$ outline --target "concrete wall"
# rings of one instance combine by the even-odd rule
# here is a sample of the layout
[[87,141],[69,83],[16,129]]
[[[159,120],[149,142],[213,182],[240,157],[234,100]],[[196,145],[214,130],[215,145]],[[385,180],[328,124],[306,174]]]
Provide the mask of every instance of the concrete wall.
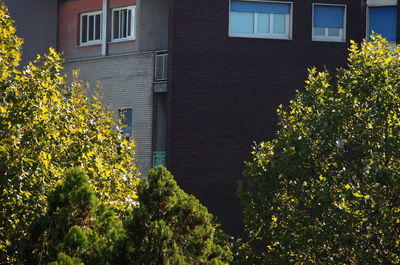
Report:
[[154,53],[142,53],[136,54],[89,59],[65,62],[64,65],[64,72],[70,75],[73,69],[80,69],[80,79],[90,83],[91,87],[95,87],[97,81],[101,82],[105,102],[111,104],[117,116],[117,110],[121,108],[132,108],[133,116],[133,136],[137,145],[137,164],[142,175],[146,176],[148,171],[152,166],[152,139],[153,89]]
[[57,32],[57,0],[37,0],[33,1],[21,0],[4,0],[9,9],[12,19],[15,20],[17,29],[17,35],[22,38],[24,38],[25,43],[23,44],[24,52],[22,58],[23,59],[22,63],[24,64],[35,58],[37,54],[42,54],[47,52],[50,46],[56,48]]
[[169,0],[140,0],[140,21],[139,25],[140,43],[140,47],[141,51],[152,50],[164,50],[168,49],[168,32]]

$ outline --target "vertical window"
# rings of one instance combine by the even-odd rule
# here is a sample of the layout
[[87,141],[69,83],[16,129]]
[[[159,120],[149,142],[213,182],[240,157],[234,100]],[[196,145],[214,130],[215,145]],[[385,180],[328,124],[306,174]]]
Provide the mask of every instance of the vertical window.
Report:
[[97,11],[99,12],[94,12],[81,14],[80,19],[80,44],[83,45],[88,45],[99,44],[101,40],[102,22],[101,23],[102,15],[101,11]]
[[346,7],[341,5],[331,5],[313,4],[313,40],[320,41],[332,41],[345,42],[345,15]]
[[117,8],[112,10],[112,38],[113,40],[117,40],[134,39],[135,37],[135,8],[136,7],[132,6],[131,7]]
[[290,38],[291,24],[291,3],[271,2],[240,1],[239,1],[232,0],[231,5],[229,27],[229,35],[235,37],[252,37],[267,38],[288,39]]
[[368,10],[368,16],[369,20],[368,23],[368,38],[373,32],[376,34],[380,34],[389,41],[395,42],[397,39],[397,6],[386,6],[384,7],[370,7]]
[[119,109],[118,112],[118,117],[121,122],[122,126],[123,124],[122,130],[122,134],[127,137],[126,138],[128,141],[132,135],[132,110],[131,108],[127,108],[125,109]]

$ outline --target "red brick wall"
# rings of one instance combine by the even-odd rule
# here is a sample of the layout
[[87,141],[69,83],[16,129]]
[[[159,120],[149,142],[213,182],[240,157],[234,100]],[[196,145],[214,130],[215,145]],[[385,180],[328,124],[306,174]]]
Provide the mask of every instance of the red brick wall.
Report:
[[127,6],[136,5],[136,0],[109,0],[109,6],[110,8],[114,8],[118,7]]
[[79,47],[79,35],[80,31],[79,22],[79,17],[81,13],[96,11],[102,10],[102,0],[79,0],[77,1],[72,1],[64,2],[60,3],[59,12],[59,31],[58,36],[59,50],[64,52],[64,58],[72,58],[81,57],[81,54],[85,54],[87,57],[92,56],[99,55],[101,51],[100,45],[91,46],[83,47]]

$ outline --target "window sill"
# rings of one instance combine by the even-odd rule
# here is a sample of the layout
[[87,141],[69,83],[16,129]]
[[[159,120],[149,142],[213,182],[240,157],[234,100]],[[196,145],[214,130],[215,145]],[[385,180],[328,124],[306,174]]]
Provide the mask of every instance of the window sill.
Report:
[[94,42],[90,43],[86,43],[82,44],[82,43],[78,45],[78,48],[90,47],[93,46],[101,46],[101,42]]
[[314,37],[313,36],[312,41],[321,42],[330,42],[341,43],[345,43],[346,41],[342,39],[331,39],[317,38]]
[[115,39],[107,43],[111,44],[125,42],[135,41],[137,39],[134,37],[132,38],[127,38],[119,39]]
[[292,38],[288,36],[276,36],[270,35],[272,36],[255,35],[239,34],[235,34],[229,33],[228,37],[241,38],[246,38],[261,39],[265,39],[282,40],[292,40]]

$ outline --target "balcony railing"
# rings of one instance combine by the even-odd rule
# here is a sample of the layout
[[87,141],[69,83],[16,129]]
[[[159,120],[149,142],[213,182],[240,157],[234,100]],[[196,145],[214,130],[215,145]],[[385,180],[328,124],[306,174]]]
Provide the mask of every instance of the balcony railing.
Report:
[[155,58],[155,81],[165,81],[167,80],[167,76],[168,70],[167,72],[168,62],[168,55],[166,51],[162,51],[164,52],[157,52]]

